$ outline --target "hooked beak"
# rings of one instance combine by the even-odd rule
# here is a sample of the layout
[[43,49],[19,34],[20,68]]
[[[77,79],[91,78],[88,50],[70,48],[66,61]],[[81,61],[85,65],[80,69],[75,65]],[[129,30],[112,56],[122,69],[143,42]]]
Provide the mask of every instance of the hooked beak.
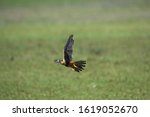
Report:
[[60,60],[57,59],[53,61],[58,64],[59,62],[60,64]]

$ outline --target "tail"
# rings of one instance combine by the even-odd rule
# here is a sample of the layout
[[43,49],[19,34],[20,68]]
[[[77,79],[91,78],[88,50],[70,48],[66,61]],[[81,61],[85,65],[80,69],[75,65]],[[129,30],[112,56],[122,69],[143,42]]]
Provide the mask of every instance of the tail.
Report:
[[86,64],[86,61],[80,60],[82,61],[78,61],[74,62],[74,66],[73,69],[78,72],[82,71],[82,69],[83,71]]

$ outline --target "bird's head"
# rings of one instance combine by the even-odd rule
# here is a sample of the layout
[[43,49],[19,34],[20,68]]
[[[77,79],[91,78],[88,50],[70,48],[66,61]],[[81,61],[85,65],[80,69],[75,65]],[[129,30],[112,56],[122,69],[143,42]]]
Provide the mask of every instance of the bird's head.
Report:
[[54,61],[55,63],[64,65],[64,61],[60,59],[55,59]]

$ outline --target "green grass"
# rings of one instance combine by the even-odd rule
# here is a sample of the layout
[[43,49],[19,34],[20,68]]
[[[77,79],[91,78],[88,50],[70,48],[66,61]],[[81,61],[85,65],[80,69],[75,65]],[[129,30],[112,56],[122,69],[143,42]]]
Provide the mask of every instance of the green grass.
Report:
[[[70,0],[62,0],[59,2],[55,0],[45,1],[39,0],[35,1],[17,0],[12,1],[10,0],[1,0],[0,9],[0,99],[150,99],[150,29],[150,4],[148,0],[113,0],[115,1],[95,0],[92,1],[88,0],[78,1]],[[68,68],[54,63],[54,59],[61,58],[63,57],[63,48],[67,39],[70,34],[74,34],[75,40],[73,60],[80,60],[82,59],[87,61],[87,65],[85,71],[77,73]]]

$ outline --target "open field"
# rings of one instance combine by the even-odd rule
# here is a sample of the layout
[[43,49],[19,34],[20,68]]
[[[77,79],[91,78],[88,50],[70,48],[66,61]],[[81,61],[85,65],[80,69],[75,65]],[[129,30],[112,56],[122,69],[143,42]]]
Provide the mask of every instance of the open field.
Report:
[[[83,0],[82,2],[79,0],[61,0],[61,2],[56,0],[45,0],[45,2],[42,0],[12,0],[0,0],[0,99],[150,99],[150,0]],[[74,34],[75,40],[73,60],[80,60],[82,59],[87,61],[87,65],[85,71],[77,73],[68,68],[54,63],[54,59],[61,58],[63,57],[63,48],[67,39],[70,34]]]

